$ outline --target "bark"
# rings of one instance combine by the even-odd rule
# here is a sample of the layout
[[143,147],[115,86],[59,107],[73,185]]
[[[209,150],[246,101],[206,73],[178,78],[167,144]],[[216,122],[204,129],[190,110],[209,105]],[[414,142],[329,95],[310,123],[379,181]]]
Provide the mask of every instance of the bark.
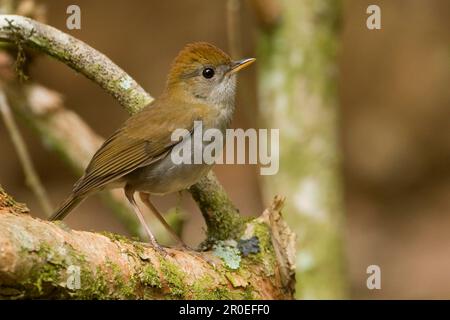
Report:
[[71,230],[62,223],[52,223],[31,217],[26,207],[16,202],[0,188],[0,299],[36,298],[55,299],[69,298],[74,299],[292,299],[294,285],[293,268],[294,248],[294,237],[280,217],[280,210],[284,199],[276,198],[271,206],[259,217],[247,223],[240,243],[250,243],[255,236],[259,240],[258,252],[249,247],[241,251],[248,254],[241,257],[232,246],[221,245],[210,251],[198,253],[168,248],[166,257],[145,243],[136,242],[120,236]]
[[337,74],[336,56],[338,44],[339,19],[340,15],[339,1],[329,0],[285,0],[281,2],[283,7],[283,16],[278,27],[269,31],[261,30],[258,49],[259,73],[259,93],[261,125],[280,129],[280,169],[277,175],[264,180],[263,190],[266,198],[275,190],[287,196],[290,200],[287,205],[287,220],[298,236],[297,276],[302,280],[297,286],[297,297],[304,298],[321,299],[344,298],[347,294],[342,243],[343,224],[342,191],[339,163],[340,159],[338,144],[338,109],[336,92]]

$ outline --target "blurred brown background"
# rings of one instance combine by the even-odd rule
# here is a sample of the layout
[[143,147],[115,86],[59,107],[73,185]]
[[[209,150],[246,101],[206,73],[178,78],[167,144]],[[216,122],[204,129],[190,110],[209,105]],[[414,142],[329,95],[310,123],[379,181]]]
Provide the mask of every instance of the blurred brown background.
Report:
[[[340,59],[341,129],[347,215],[346,250],[353,298],[450,298],[450,149],[450,36],[450,2],[446,0],[417,0],[373,1],[343,0],[342,45]],[[171,60],[185,43],[199,40],[212,42],[227,51],[225,1],[186,0],[182,1],[143,1],[115,2],[103,0],[86,1],[39,1],[47,5],[48,23],[83,40],[105,54],[124,69],[154,96],[161,92]],[[103,136],[109,135],[127,116],[115,100],[82,76],[48,57],[40,57],[31,71],[32,78],[64,94],[67,107],[72,108]],[[265,206],[260,195],[257,172],[254,166],[228,166],[216,166],[215,170],[235,204],[247,215],[260,213]],[[70,190],[76,178],[55,154],[47,152],[28,128],[21,125],[35,163],[55,206]],[[0,149],[3,155],[0,168],[0,183],[17,199],[27,203],[38,216],[40,209],[31,193],[24,185],[24,178],[5,128],[0,125]],[[74,228],[89,230],[105,230],[127,234],[124,229],[101,203],[97,197],[92,197],[67,218],[67,224]],[[254,126],[253,112],[257,109],[255,80],[256,67],[241,75],[236,116],[232,126],[245,128]],[[185,241],[195,245],[202,240],[203,220],[187,192],[182,197],[182,209],[191,213],[183,234]],[[257,36],[253,15],[244,2],[241,15],[243,56],[254,56]],[[378,4],[382,11],[382,30],[372,32],[366,28],[366,9],[369,4]],[[65,28],[66,9],[71,3],[81,6],[82,30],[70,31]],[[382,290],[369,291],[366,287],[366,267],[373,263],[382,268]],[[163,211],[175,206],[178,200],[176,195],[156,198],[156,205]],[[243,86],[245,90],[246,106],[242,104]]]

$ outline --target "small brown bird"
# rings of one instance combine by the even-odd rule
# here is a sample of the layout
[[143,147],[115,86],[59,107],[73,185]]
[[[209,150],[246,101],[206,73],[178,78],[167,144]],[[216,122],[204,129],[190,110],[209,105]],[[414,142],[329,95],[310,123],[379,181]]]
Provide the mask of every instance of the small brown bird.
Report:
[[162,250],[149,229],[140,210],[135,201],[133,194],[137,191],[143,201],[179,243],[185,246],[150,201],[150,194],[161,195],[186,189],[198,181],[212,166],[207,164],[175,164],[172,160],[170,153],[178,143],[191,143],[188,138],[178,142],[171,139],[172,132],[177,129],[185,129],[192,134],[194,127],[194,121],[201,121],[203,129],[216,128],[224,132],[229,125],[233,114],[236,82],[236,72],[254,62],[253,58],[234,61],[225,53],[211,44],[200,42],[186,45],[175,59],[170,71],[165,89],[160,96],[138,113],[132,116],[111,136],[103,144],[91,160],[84,174],[74,186],[72,193],[49,220],[61,220],[88,196],[106,188],[123,188],[126,196],[149,237],[151,244],[157,249]]

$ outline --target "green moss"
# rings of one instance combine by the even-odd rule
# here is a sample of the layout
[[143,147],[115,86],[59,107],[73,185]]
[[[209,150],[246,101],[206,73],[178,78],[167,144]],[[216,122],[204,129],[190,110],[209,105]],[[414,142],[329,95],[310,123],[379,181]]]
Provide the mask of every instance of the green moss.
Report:
[[192,299],[203,300],[213,300],[218,299],[216,290],[213,289],[213,279],[210,275],[206,275],[200,278],[201,279],[196,280],[189,290],[192,296]]
[[32,249],[28,247],[23,247],[21,253],[25,255],[33,255],[36,261],[32,264],[31,269],[27,271],[26,277],[22,284],[25,287],[31,288],[31,297],[35,294],[42,295],[44,292],[46,287],[58,288],[64,286],[64,277],[68,266],[81,261],[81,257],[74,254],[70,248],[63,247],[61,251],[56,250],[46,243],[40,243],[37,250]]
[[207,300],[227,300],[248,299],[251,295],[251,291],[249,292],[248,288],[240,288],[236,289],[227,287],[222,285],[216,286],[213,279],[210,275],[205,275],[199,279],[192,285],[190,289],[191,295],[190,299]]
[[94,273],[89,269],[81,269],[81,288],[73,293],[72,297],[80,299],[87,300],[99,299],[101,300],[106,299],[110,299],[109,290],[106,279],[104,275],[104,272],[99,265]]
[[[133,276],[130,278],[125,278],[121,270],[120,266],[110,261],[107,261],[104,267],[98,266],[94,272],[90,269],[82,269],[81,274],[81,288],[73,292],[72,297],[80,299],[101,299],[99,300],[108,299],[119,299],[136,298],[137,279]],[[112,281],[108,279],[113,279]]]
[[46,287],[52,287],[52,291],[56,288],[60,287],[62,288],[66,286],[68,267],[72,265],[80,267],[80,288],[72,291],[67,290],[67,296],[78,299],[108,299],[110,294],[104,272],[99,266],[95,272],[88,268],[85,257],[68,246],[62,247],[62,251],[57,251],[45,243],[41,243],[39,249],[35,251],[25,250],[24,254],[34,254],[40,261],[33,264],[35,269],[30,270],[26,281],[22,284],[27,287],[31,286],[41,295]]
[[254,288],[250,285],[246,287],[244,291],[243,298],[245,300],[255,300],[256,298],[254,294]]
[[122,271],[121,267],[115,263],[108,260],[106,264],[113,279],[114,283],[114,287],[113,296],[114,298],[123,299],[129,298],[135,296],[136,288],[137,282],[136,284],[136,279],[133,275],[131,278],[125,278]]
[[259,222],[254,224],[253,235],[259,239],[260,252],[256,254],[250,254],[244,259],[244,263],[257,264],[264,265],[265,276],[271,276],[275,273],[276,259],[269,227],[267,224]]
[[120,242],[120,243],[133,244],[132,241],[132,240],[125,236],[118,234],[112,233],[107,231],[103,231],[99,233],[107,237],[113,241]]
[[221,240],[238,239],[241,235],[244,229],[244,220],[235,206],[231,202],[226,193],[216,179],[212,176],[209,175],[204,177],[196,184],[189,189],[194,199],[197,203],[205,219],[207,227],[207,240],[203,244],[204,247],[209,247],[217,241]]
[[43,266],[33,271],[33,275],[28,278],[25,284],[27,285],[31,284],[36,289],[39,294],[42,294],[43,290],[43,286],[46,284],[56,285],[60,280],[60,273],[61,269],[58,265],[44,264]]
[[159,272],[149,263],[147,264],[146,264],[141,273],[139,277],[143,285],[158,288],[162,288],[162,285]]
[[186,294],[186,286],[184,282],[184,278],[186,277],[185,273],[176,265],[170,262],[166,259],[160,259],[161,268],[164,278],[167,283],[169,290],[170,295],[180,298],[184,298]]
[[269,227],[267,224],[263,223],[255,223],[254,226],[254,236],[256,236],[259,240],[260,251],[258,254],[260,255],[266,253],[271,253],[273,252],[273,248],[271,236]]
[[240,283],[239,282],[236,278],[234,274],[232,273],[227,272],[225,275],[228,280],[229,280],[233,287],[240,287]]
[[[212,300],[233,300],[237,298],[237,294],[233,294],[233,292],[226,288],[221,287],[217,287],[211,290],[210,290],[209,294],[204,297],[205,299]],[[207,293],[209,291],[205,290],[203,290]]]
[[131,278],[126,281],[121,282],[118,292],[118,298],[121,299],[125,299],[123,298],[130,299],[136,299],[136,286],[137,282],[135,277],[133,275]]

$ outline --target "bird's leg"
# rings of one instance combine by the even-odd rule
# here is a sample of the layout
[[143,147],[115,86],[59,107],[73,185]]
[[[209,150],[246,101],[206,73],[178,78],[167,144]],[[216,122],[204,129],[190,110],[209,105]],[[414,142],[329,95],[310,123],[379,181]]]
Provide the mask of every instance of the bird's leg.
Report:
[[150,194],[142,192],[139,193],[139,194],[142,201],[158,219],[163,225],[165,228],[177,242],[179,246],[183,248],[192,250],[187,246],[172,228],[165,220],[164,218],[159,212],[155,206],[151,203],[150,198]]
[[125,194],[133,209],[140,222],[144,228],[149,238],[150,242],[151,245],[161,253],[165,255],[166,255],[166,251],[158,244],[156,240],[148,226],[145,220],[143,215],[140,210],[134,198],[134,191],[131,187],[125,186],[124,190]]
[[150,194],[141,192],[139,194],[141,199],[146,206],[152,211],[167,230],[178,243],[178,246],[188,251],[191,251],[193,255],[194,255],[203,261],[205,261],[209,264],[214,267],[216,266],[214,261],[191,248],[182,241],[181,239],[171,227],[165,220],[164,218],[159,212],[155,206],[151,203],[150,198]]

